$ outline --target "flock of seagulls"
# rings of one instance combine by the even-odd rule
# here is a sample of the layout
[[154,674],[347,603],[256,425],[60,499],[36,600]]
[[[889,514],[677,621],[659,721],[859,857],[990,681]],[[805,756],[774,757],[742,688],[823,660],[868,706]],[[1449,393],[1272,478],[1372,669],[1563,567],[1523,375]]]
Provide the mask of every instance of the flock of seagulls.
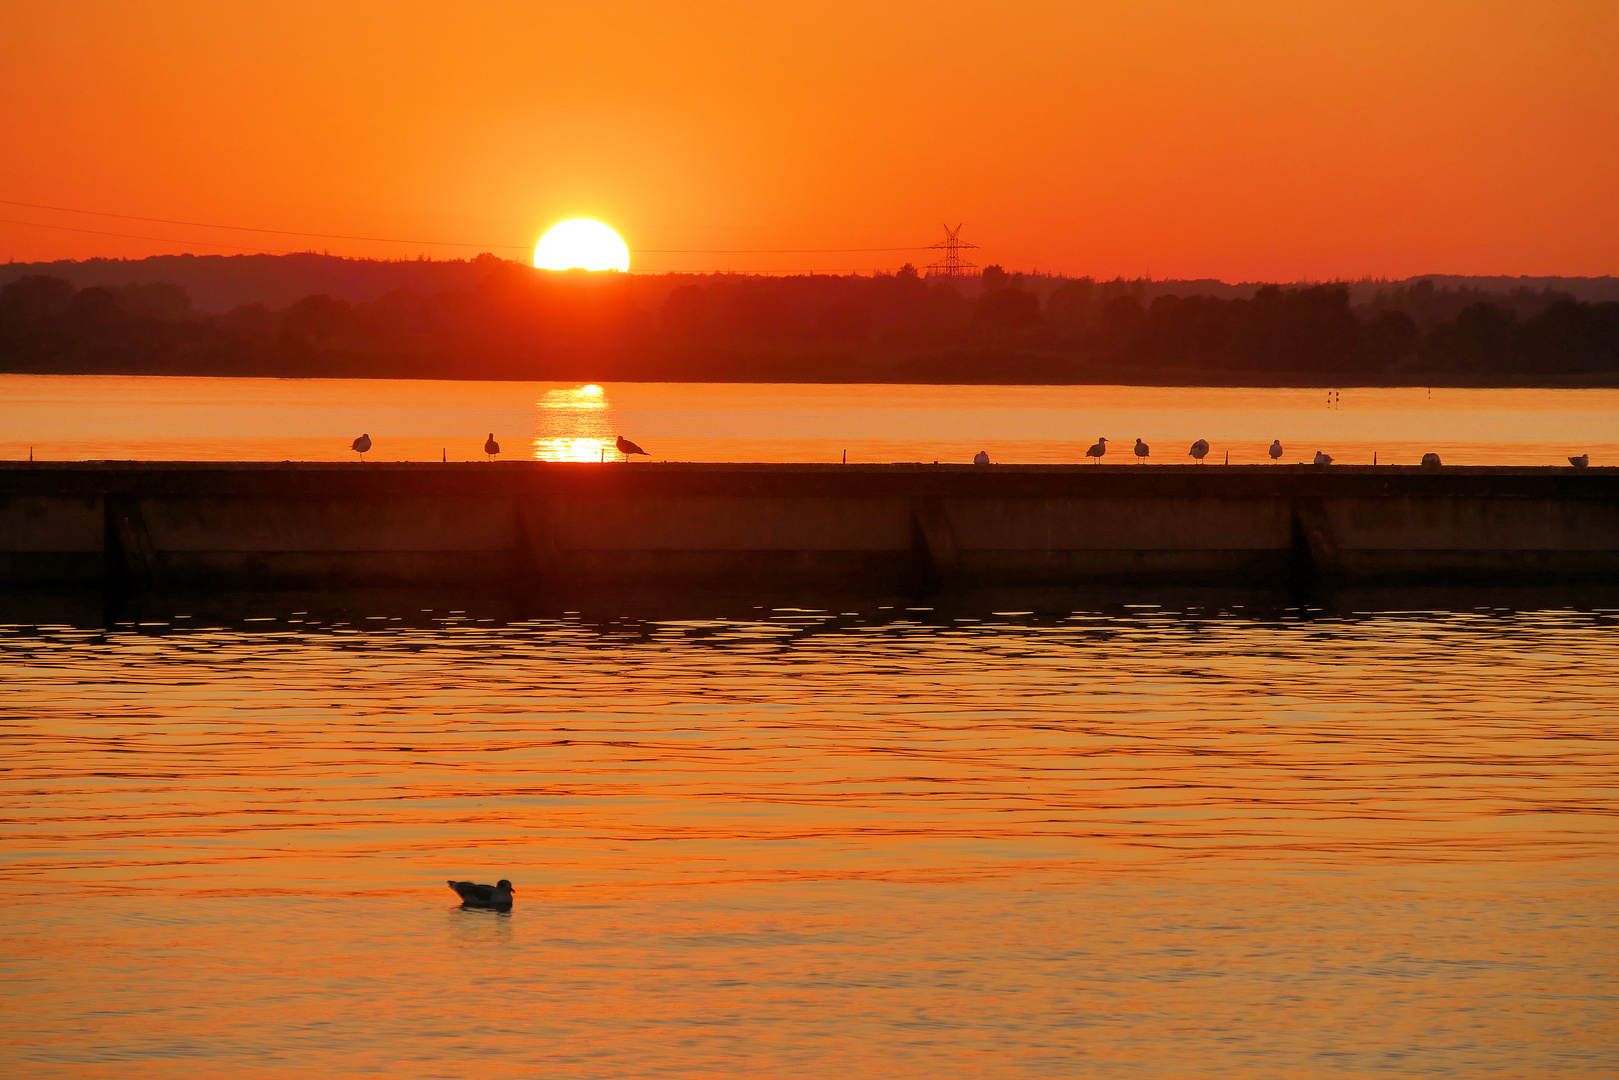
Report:
[[[615,441],[616,449],[626,462],[633,456],[651,456],[635,443],[618,434]],[[1201,465],[1210,451],[1210,442],[1200,438],[1191,444],[1187,454]],[[1085,451],[1085,457],[1099,463],[1107,452],[1108,438],[1101,437]],[[364,433],[352,441],[351,447],[364,461],[364,456],[373,446],[369,433]],[[1138,463],[1144,462],[1150,455],[1150,446],[1137,436],[1133,450]],[[493,460],[502,450],[490,431],[483,448],[489,460]],[[1421,466],[1431,468],[1441,467],[1442,463],[1439,454],[1428,452],[1421,457]],[[1278,438],[1272,442],[1267,452],[1271,462],[1279,461],[1285,452]],[[1317,449],[1312,459],[1313,465],[1324,466],[1332,464],[1334,457]],[[1571,467],[1584,468],[1589,467],[1589,454],[1567,457]],[[980,449],[973,458],[975,465],[987,465],[991,462],[988,453]]]
[[[1200,438],[1191,444],[1187,454],[1201,465],[1212,447],[1207,440]],[[1106,455],[1108,438],[1100,437],[1084,454],[1097,463]],[[1132,450],[1139,464],[1150,456],[1150,446],[1137,436]],[[1280,439],[1273,441],[1267,453],[1272,461],[1279,460],[1284,452]],[[1317,451],[1314,460],[1315,465],[1329,465],[1333,459],[1327,454]],[[988,463],[987,453],[980,451],[974,462],[982,465]]]
[[[627,462],[632,455],[651,456],[644,449],[620,435],[616,437],[616,448]],[[364,433],[351,443],[351,448],[361,456],[360,460],[364,461],[364,454],[371,450],[373,443],[368,433]],[[487,437],[483,449],[488,459],[492,460],[501,453],[501,448],[491,431]],[[985,464],[989,459],[985,455]]]
[[[1204,439],[1197,439],[1189,448],[1188,455],[1201,464],[1210,452],[1210,443]],[[1085,457],[1099,463],[1107,452],[1108,438],[1100,437],[1085,453]],[[1150,447],[1142,438],[1136,437],[1133,452],[1139,464],[1150,456]],[[1438,453],[1428,452],[1421,457],[1421,466],[1429,468],[1438,468],[1443,465]],[[1285,452],[1278,438],[1272,442],[1267,452],[1271,462],[1279,461]],[[1315,466],[1328,466],[1335,460],[1330,454],[1316,450],[1311,461]],[[1584,468],[1589,466],[1589,454],[1568,457],[1569,464],[1576,468]],[[988,464],[987,452],[980,451],[974,458],[975,464]],[[1229,464],[1229,452],[1226,459]]]

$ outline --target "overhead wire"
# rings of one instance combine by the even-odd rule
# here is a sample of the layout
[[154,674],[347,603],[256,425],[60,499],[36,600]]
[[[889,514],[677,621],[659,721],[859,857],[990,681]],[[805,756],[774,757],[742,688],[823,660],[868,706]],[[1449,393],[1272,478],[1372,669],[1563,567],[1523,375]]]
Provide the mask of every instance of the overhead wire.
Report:
[[[0,204],[50,211],[181,226],[273,235],[371,242],[407,244],[419,247],[464,247],[490,251],[499,250],[527,251],[527,245],[491,244],[397,238],[251,227],[161,218],[0,199]],[[926,250],[929,245],[909,246],[794,249],[631,249],[637,255],[687,254],[807,254],[912,252]],[[0,219],[7,223],[159,242],[228,248],[243,246],[197,241],[185,241],[10,219]],[[277,254],[296,253],[284,250],[257,248],[259,252]]]

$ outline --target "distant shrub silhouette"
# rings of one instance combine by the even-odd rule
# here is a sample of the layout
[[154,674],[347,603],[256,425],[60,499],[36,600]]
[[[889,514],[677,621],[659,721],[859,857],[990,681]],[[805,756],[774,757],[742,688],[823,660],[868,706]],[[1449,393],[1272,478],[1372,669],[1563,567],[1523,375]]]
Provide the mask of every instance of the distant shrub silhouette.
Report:
[[[168,283],[75,288],[65,279],[31,273],[0,286],[0,368],[10,371],[409,376],[454,378],[1039,382],[1127,379],[1154,381],[1304,381],[1619,378],[1619,303],[1585,303],[1552,291],[1440,289],[1428,282],[1382,291],[1357,308],[1343,285],[1255,287],[1249,295],[1176,294],[1146,281],[1055,281],[986,269],[980,282],[922,278],[914,269],[872,276],[604,275],[540,272],[490,255],[458,268],[465,286],[424,293],[396,287],[363,304],[317,292],[281,306],[244,303],[219,316],[195,312],[186,289]],[[426,273],[434,264],[408,264],[401,271]]]

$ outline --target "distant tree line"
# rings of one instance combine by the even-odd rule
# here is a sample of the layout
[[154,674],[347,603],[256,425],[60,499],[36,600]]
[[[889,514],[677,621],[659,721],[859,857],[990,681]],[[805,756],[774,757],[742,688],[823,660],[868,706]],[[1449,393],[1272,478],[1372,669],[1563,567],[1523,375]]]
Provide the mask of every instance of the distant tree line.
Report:
[[249,303],[221,315],[196,312],[183,288],[168,283],[76,288],[61,278],[34,274],[0,286],[0,370],[19,372],[478,378],[1021,383],[1046,382],[1498,383],[1619,382],[1619,302],[1585,303],[1549,290],[1504,292],[1437,288],[1427,281],[1385,290],[1356,306],[1347,286],[1259,286],[1247,297],[1151,294],[1143,282],[1031,279],[990,266],[971,290],[904,269],[876,276],[595,275],[547,273],[482,255],[472,286],[424,295],[399,289],[363,305],[314,294],[280,309]]

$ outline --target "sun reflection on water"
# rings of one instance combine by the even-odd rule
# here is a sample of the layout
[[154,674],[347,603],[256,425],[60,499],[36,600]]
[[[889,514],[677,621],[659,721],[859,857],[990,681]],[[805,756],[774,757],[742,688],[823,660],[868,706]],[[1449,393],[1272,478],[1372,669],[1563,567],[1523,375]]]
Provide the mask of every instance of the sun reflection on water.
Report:
[[578,387],[549,390],[536,402],[536,429],[532,444],[532,455],[536,460],[557,461],[599,461],[612,445],[612,427],[609,407],[604,390],[598,383]]
[[606,441],[594,438],[535,438],[533,442],[532,456],[537,460],[550,461],[599,461],[609,445]]

